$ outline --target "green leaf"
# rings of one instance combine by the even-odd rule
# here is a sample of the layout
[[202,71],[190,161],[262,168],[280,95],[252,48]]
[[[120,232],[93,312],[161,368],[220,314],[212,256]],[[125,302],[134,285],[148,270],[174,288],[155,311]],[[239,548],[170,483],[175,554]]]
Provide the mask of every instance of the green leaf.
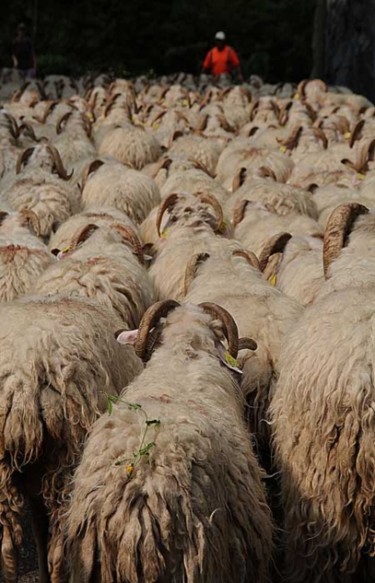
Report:
[[146,445],[146,446],[139,450],[139,455],[142,456],[148,455],[149,451],[155,446],[155,443],[153,442],[151,442]]

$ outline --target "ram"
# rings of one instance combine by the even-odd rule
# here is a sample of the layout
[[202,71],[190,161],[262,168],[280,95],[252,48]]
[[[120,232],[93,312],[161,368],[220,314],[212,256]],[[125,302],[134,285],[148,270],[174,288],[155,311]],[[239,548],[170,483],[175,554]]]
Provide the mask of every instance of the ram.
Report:
[[129,348],[124,351],[114,340],[112,330],[122,324],[111,312],[100,306],[82,298],[29,296],[0,306],[1,321],[0,342],[0,483],[1,563],[3,576],[6,583],[17,580],[17,549],[23,540],[20,519],[24,512],[25,498],[30,505],[38,552],[40,581],[49,582],[47,562],[47,546],[49,546],[49,562],[51,579],[56,582],[61,565],[61,519],[70,488],[72,472],[78,461],[86,433],[100,413],[106,409],[108,394],[117,394],[141,369],[140,362]]
[[[272,524],[261,480],[262,474],[253,453],[243,421],[243,405],[234,371],[226,362],[237,356],[238,334],[234,321],[225,310],[214,304],[182,305],[170,300],[153,305],[146,313],[138,331],[123,332],[118,335],[119,342],[135,342],[138,355],[149,361],[144,371],[121,396],[111,415],[104,415],[95,425],[87,442],[81,464],[76,473],[68,519],[68,558],[73,570],[71,581],[85,583],[94,579],[103,583],[136,583],[140,581],[194,581],[226,583],[266,582],[272,551]],[[226,336],[228,340],[228,353],[222,343]]]

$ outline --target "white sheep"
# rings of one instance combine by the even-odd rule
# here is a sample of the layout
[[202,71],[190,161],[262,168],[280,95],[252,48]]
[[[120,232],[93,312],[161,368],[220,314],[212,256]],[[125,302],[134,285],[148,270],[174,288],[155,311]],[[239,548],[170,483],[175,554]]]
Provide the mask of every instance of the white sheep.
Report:
[[294,212],[283,216],[279,216],[267,208],[269,206],[244,200],[239,202],[238,206],[234,209],[233,222],[235,229],[234,234],[235,238],[239,240],[245,248],[252,251],[258,256],[270,238],[281,232],[288,232],[295,236],[311,236],[322,238],[323,234],[323,228],[317,221],[306,215],[298,214]]
[[138,235],[137,227],[127,215],[113,207],[107,206],[101,206],[99,207],[94,207],[70,217],[56,228],[56,232],[51,234],[49,245],[50,250],[58,249],[61,250],[72,245],[75,236],[78,231],[89,224],[94,224],[100,227],[106,226],[110,226],[114,224],[119,224],[130,227]]
[[49,581],[47,561],[47,543],[49,547],[49,569],[52,581],[58,580],[61,563],[61,520],[71,485],[71,475],[78,462],[85,435],[99,414],[106,409],[108,394],[115,394],[140,372],[141,364],[131,349],[122,350],[114,338],[113,330],[121,324],[110,311],[90,301],[80,298],[29,296],[0,306],[1,321],[0,340],[0,376],[1,380],[0,403],[0,520],[2,527],[0,546],[2,573],[6,581],[17,581],[17,549],[22,541],[21,520],[25,498],[30,504],[39,560],[40,581]]
[[160,201],[160,192],[155,182],[150,178],[144,174],[136,170],[128,169],[119,163],[111,164],[104,163],[100,164],[100,161],[95,161],[90,164],[87,178],[82,191],[82,206],[83,210],[87,210],[93,207],[104,206],[112,206],[128,215],[131,220],[138,224],[142,222],[148,214]]
[[104,135],[98,144],[98,155],[111,156],[121,162],[129,165],[135,169],[139,170],[148,163],[156,161],[161,156],[161,148],[155,137],[151,133],[147,132],[142,128],[129,125],[128,127],[115,127],[106,131]]
[[373,253],[375,216],[357,202],[340,206],[333,212],[326,228],[324,244],[324,266],[327,279],[314,303],[308,307],[284,344],[281,359],[281,372],[271,407],[277,464],[280,470],[285,518],[286,544],[285,570],[288,581],[324,581],[328,583],[339,581],[372,581],[374,572],[374,490],[373,486],[375,459],[373,352],[375,264]]
[[[150,581],[215,581],[219,583],[266,582],[272,548],[272,525],[261,481],[262,474],[255,458],[243,420],[243,403],[233,371],[225,367],[223,336],[228,338],[230,354],[236,358],[238,338],[235,323],[226,311],[212,304],[179,306],[175,301],[164,301],[155,305],[145,314],[138,332],[124,332],[117,337],[122,342],[136,342],[136,352],[150,361],[141,375],[125,391],[110,415],[104,415],[95,425],[87,442],[81,464],[75,475],[73,494],[68,517],[68,558],[72,568],[71,582],[85,583],[95,578],[103,583]],[[167,317],[164,325],[158,324],[162,316]],[[152,327],[157,335],[148,334]]]
[[27,209],[19,212],[12,212],[0,211],[0,302],[9,301],[32,290],[38,278],[55,260],[53,256],[42,242],[36,235],[39,235],[39,223],[35,214]]
[[99,227],[94,224],[89,224],[77,231],[70,248],[61,250],[57,255],[60,260],[49,268],[39,278],[35,288],[36,293],[47,294],[63,292],[67,294],[89,297],[113,310],[123,323],[129,327],[136,327],[145,311],[155,300],[155,291],[143,264],[143,252],[141,244],[136,234],[130,227],[120,224],[112,223],[110,227]]

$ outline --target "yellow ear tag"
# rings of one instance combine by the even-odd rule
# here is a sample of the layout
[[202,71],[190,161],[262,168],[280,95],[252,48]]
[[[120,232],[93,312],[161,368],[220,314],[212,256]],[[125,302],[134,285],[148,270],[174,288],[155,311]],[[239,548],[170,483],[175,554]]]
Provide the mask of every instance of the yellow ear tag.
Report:
[[233,367],[237,368],[239,367],[239,363],[234,357],[233,358],[227,350],[224,354],[224,358],[227,364]]
[[274,273],[273,276],[272,274],[268,280],[269,282],[272,286],[276,286],[277,281],[277,277]]
[[298,100],[300,99],[300,95],[299,93],[295,93],[295,95],[293,97],[294,100]]
[[218,229],[219,232],[221,233],[225,232],[225,231],[227,227],[227,223],[224,221],[222,221],[219,226]]
[[125,469],[126,469],[126,473],[128,478],[130,478],[132,476],[134,469],[134,465],[131,463],[127,465]]
[[357,178],[360,180],[364,180],[365,176],[363,173],[357,173]]
[[153,129],[158,129],[160,127],[160,123],[158,122],[154,122],[152,126]]
[[348,140],[350,139],[352,134],[350,133],[352,132],[346,132],[343,137]]
[[73,247],[70,246],[66,247],[60,251],[63,254],[65,254],[69,252],[72,248]]
[[286,153],[287,149],[286,146],[280,146],[279,151],[282,153]]
[[185,107],[189,105],[189,104],[187,99],[183,99],[181,102],[181,105]]
[[168,235],[169,229],[165,229],[161,234],[160,237],[164,239],[167,239]]

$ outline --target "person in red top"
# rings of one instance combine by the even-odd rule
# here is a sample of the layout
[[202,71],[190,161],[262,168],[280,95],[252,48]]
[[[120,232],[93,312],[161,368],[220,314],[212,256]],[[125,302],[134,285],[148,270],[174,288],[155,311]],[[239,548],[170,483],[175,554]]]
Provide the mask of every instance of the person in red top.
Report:
[[202,68],[205,73],[211,74],[216,77],[222,74],[228,74],[232,76],[236,74],[239,81],[243,82],[243,78],[240,66],[240,62],[237,53],[233,48],[226,44],[226,34],[222,31],[218,31],[215,36],[215,46],[207,54],[204,60]]

